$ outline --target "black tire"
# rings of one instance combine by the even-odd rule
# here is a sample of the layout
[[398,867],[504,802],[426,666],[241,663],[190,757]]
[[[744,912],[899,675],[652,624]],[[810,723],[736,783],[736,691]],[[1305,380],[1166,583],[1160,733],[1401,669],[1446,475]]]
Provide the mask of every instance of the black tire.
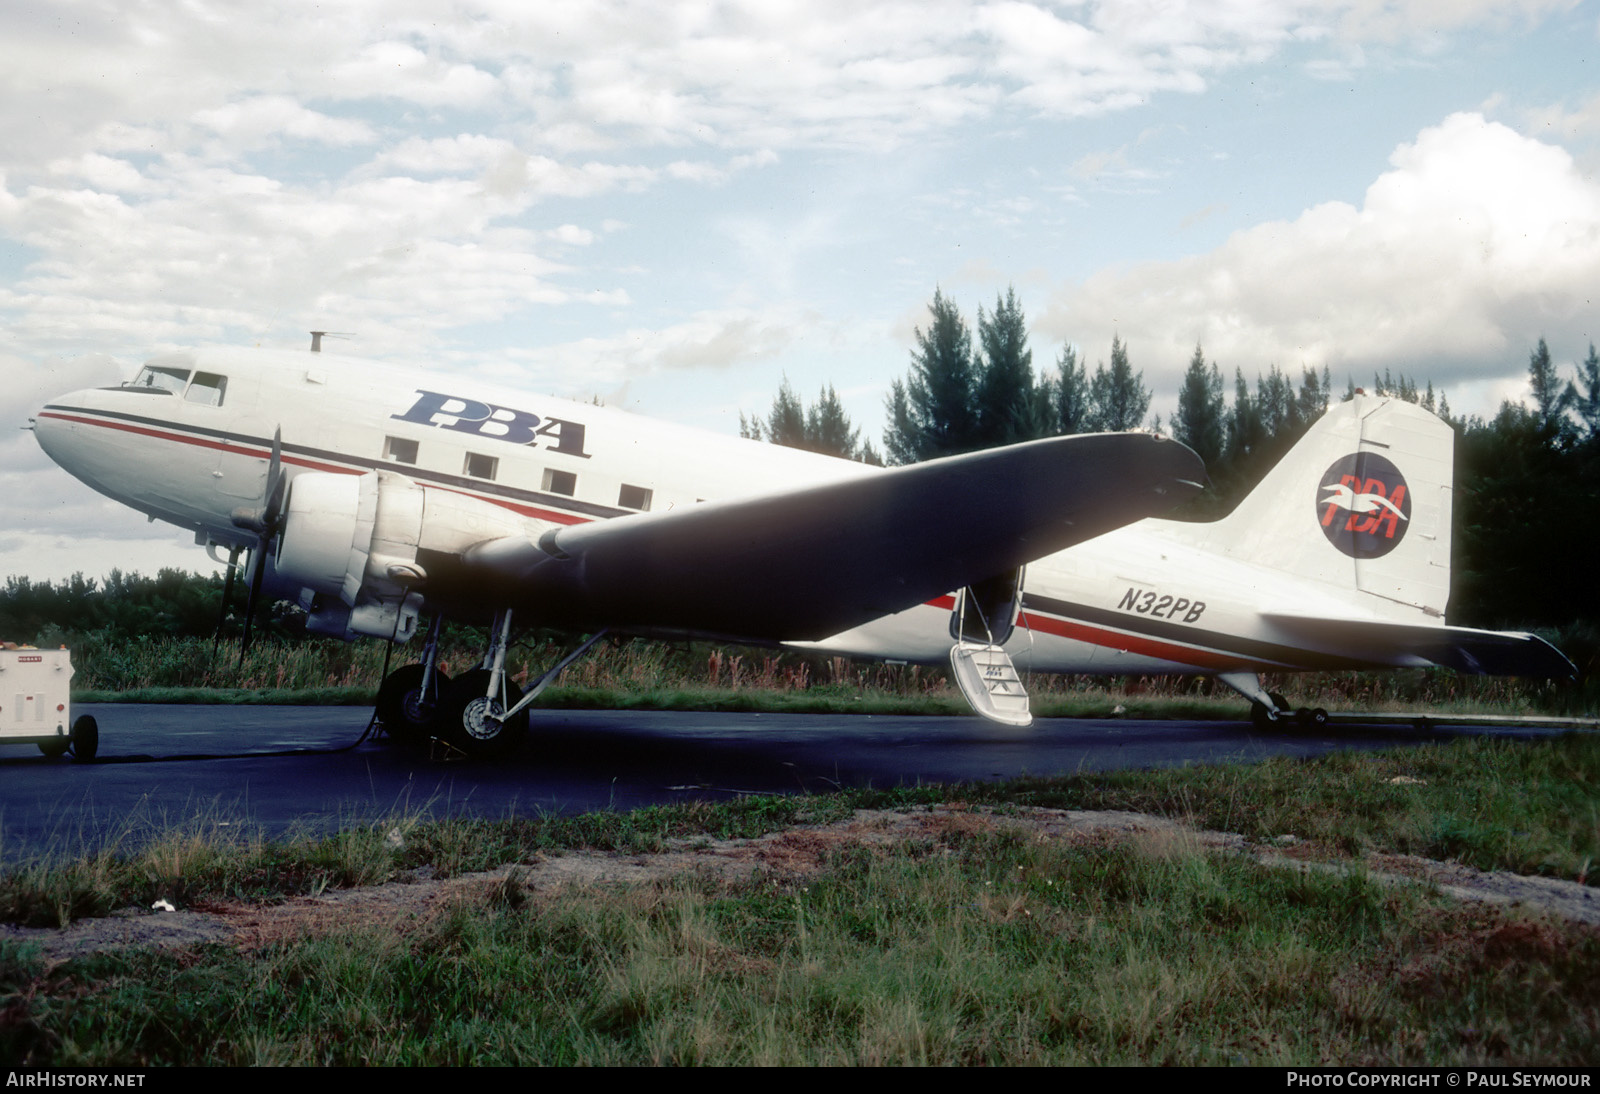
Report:
[[1310,711],[1310,723],[1313,727],[1320,728],[1326,727],[1329,721],[1329,715],[1325,708],[1315,708]]
[[69,737],[60,737],[48,742],[41,742],[38,746],[41,752],[48,758],[55,759],[65,754],[69,749],[71,742]]
[[1267,694],[1278,711],[1280,720],[1292,712],[1292,708],[1286,699],[1281,693],[1269,693]]
[[[486,695],[492,674],[487,670],[474,670],[454,681],[443,695],[434,732],[472,758],[493,759],[509,755],[520,745],[528,730],[528,714],[525,710],[503,723],[485,717],[486,713],[503,709],[499,698],[489,699]],[[507,680],[507,701],[514,705],[521,697],[520,688]]]
[[1251,718],[1253,726],[1258,732],[1267,732],[1280,728],[1282,724],[1282,718],[1279,713],[1258,702],[1251,702]]
[[98,729],[96,720],[91,715],[81,715],[73,724],[70,740],[73,757],[76,762],[89,762],[95,759],[98,749]]
[[[380,686],[375,704],[378,716],[389,738],[400,744],[419,743],[427,738],[438,711],[438,703],[424,702],[422,692],[424,669],[421,664],[411,664],[395,670],[386,677]],[[435,694],[442,699],[451,682],[447,674],[436,670],[437,689]]]

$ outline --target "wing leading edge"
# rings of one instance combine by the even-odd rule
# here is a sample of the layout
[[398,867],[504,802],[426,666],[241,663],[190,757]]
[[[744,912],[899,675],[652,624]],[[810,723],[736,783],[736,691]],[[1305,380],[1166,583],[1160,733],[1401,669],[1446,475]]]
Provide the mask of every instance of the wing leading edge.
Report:
[[1193,452],[1175,441],[1144,434],[1105,434],[1047,439],[863,475],[820,486],[555,529],[537,539],[509,536],[470,547],[443,580],[449,587],[522,609],[552,623],[769,641],[818,639],[920,603],[1170,508],[1200,489],[1204,466]]

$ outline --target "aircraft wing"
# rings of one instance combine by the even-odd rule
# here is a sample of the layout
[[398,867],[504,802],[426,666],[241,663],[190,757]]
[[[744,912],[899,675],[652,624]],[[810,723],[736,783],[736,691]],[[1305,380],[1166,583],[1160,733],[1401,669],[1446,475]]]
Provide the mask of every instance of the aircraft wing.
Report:
[[1263,618],[1292,633],[1310,648],[1328,644],[1361,652],[1359,660],[1396,665],[1424,662],[1469,674],[1564,679],[1576,677],[1576,667],[1551,644],[1531,633],[1499,632],[1441,625],[1436,626],[1308,616],[1285,613],[1264,613]]
[[555,624],[764,641],[820,639],[1000,573],[1171,507],[1199,490],[1205,469],[1196,454],[1175,441],[1144,434],[1103,434],[1054,438],[876,472],[800,489],[553,529],[536,540],[516,535],[478,544],[441,572],[429,564],[429,596],[454,591],[528,610],[533,617]]

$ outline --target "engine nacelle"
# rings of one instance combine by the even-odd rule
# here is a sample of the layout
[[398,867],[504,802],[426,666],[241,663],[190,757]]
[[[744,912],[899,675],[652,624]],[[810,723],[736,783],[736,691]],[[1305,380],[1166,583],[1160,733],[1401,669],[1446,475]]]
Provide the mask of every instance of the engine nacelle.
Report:
[[423,598],[416,590],[426,579],[416,560],[419,547],[458,553],[474,542],[522,530],[523,521],[498,507],[456,492],[427,491],[403,474],[375,470],[360,476],[320,472],[301,473],[292,480],[284,505],[283,526],[273,564],[279,580],[301,588],[299,599],[308,612],[307,629],[348,639],[361,635],[406,641],[415,633]]

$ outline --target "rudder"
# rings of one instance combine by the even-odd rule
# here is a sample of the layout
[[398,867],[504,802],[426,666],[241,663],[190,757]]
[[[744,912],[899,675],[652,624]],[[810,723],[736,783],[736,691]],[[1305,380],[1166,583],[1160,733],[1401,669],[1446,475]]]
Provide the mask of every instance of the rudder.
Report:
[[1359,395],[1330,409],[1226,518],[1175,534],[1217,553],[1324,584],[1333,593],[1386,616],[1443,618],[1448,597],[1451,538],[1453,429],[1426,410],[1398,399]]

